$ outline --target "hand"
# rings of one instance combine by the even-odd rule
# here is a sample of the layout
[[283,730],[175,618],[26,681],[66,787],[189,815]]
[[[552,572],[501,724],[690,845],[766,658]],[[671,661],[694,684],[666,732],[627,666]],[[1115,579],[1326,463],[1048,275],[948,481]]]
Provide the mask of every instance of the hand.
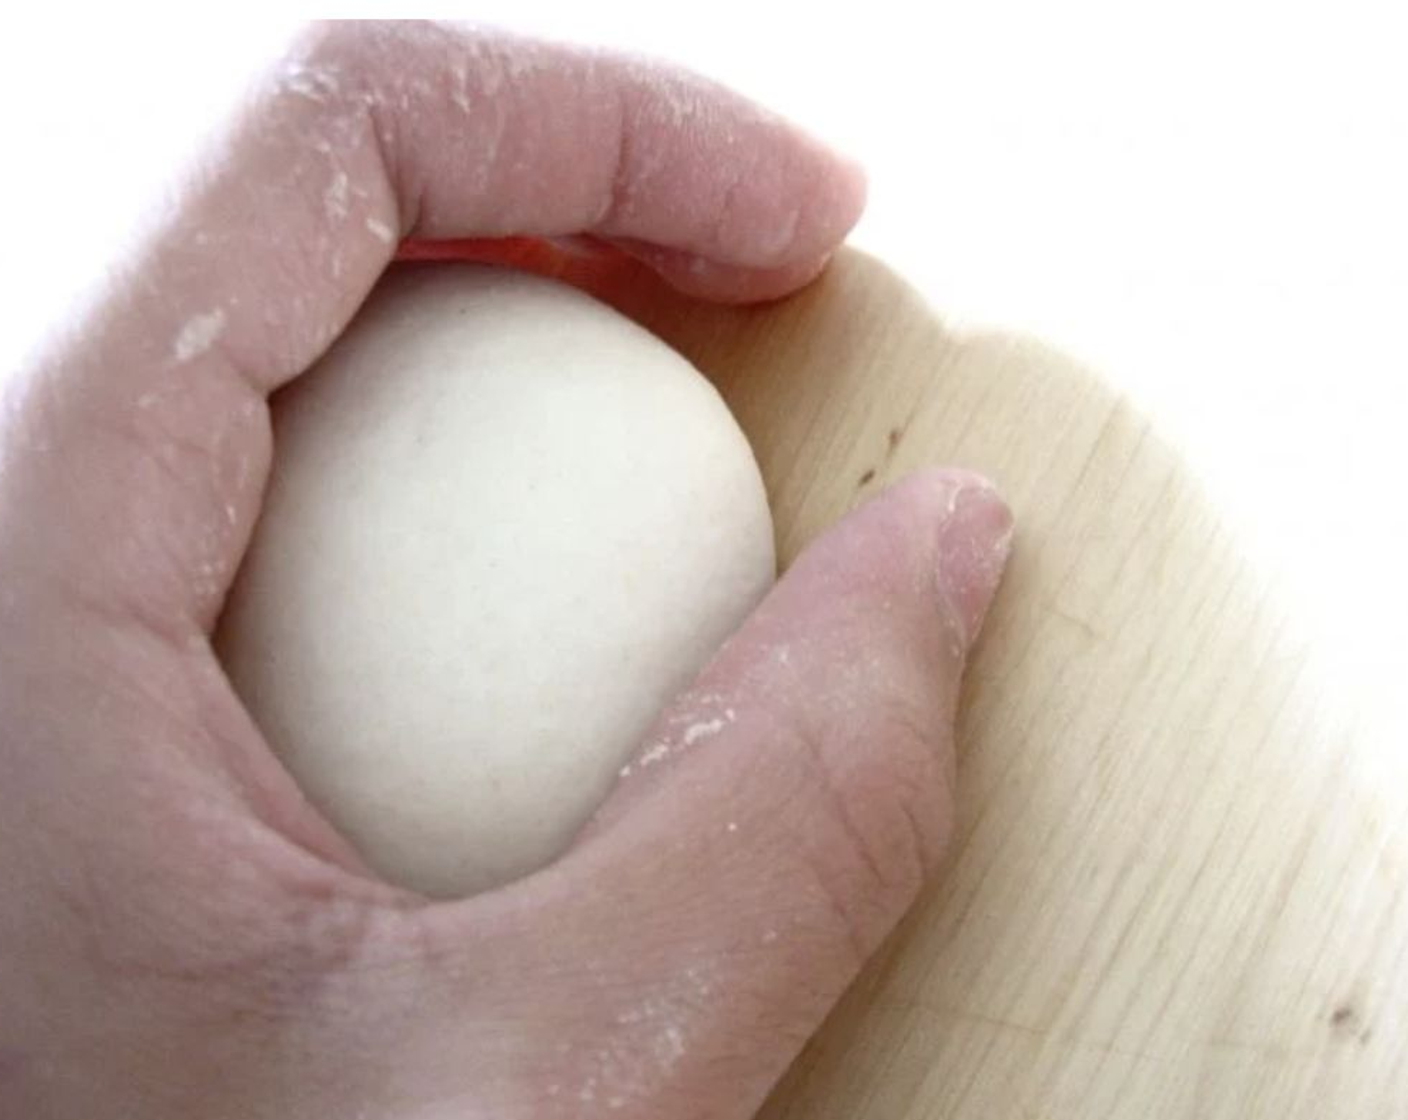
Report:
[[999,577],[1011,524],[1006,509],[982,479],[952,471],[918,474],[842,522],[805,554],[672,711],[677,718],[716,694],[736,717],[719,735],[625,781],[562,860],[518,884],[465,901],[436,904],[378,881],[298,792],[231,691],[207,640],[256,518],[271,456],[267,395],[310,365],[350,319],[403,239],[590,233],[646,260],[679,287],[722,300],[779,295],[813,276],[859,214],[860,175],[788,126],[706,81],[621,58],[424,25],[318,28],[261,83],[148,237],[78,320],[6,388],[0,437],[0,1115],[31,1120],[558,1117],[746,1118],[918,890],[950,831],[953,710],[963,659]]

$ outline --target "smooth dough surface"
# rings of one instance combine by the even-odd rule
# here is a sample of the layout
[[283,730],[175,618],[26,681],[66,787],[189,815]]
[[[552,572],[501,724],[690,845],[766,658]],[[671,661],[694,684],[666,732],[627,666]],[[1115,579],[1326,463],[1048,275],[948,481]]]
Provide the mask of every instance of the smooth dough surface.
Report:
[[512,272],[466,265],[403,266],[389,274],[327,357],[274,401],[275,463],[263,513],[221,622],[217,645],[235,687],[304,791],[380,873],[437,897],[467,894],[525,875],[557,857],[597,807],[666,700],[689,681],[771,585],[775,572],[771,518],[752,451],[718,394],[682,357],[628,319],[570,287]]

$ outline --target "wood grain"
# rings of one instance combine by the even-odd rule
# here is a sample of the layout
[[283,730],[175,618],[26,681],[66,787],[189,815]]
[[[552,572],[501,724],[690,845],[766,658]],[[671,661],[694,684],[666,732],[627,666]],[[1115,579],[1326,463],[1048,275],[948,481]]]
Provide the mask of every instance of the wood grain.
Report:
[[1408,1116],[1408,791],[1374,782],[1372,734],[1340,716],[1321,688],[1294,619],[1250,568],[1183,465],[1112,388],[1049,349],[1022,337],[950,333],[918,294],[876,260],[848,250],[807,292],[767,309],[701,307],[640,280],[597,285],[607,297],[678,347],[716,381],[753,441],[769,488],[784,563],[841,513],[924,462],[981,468],[999,482],[1017,512],[1017,550],[970,671],[960,738],[960,823],[952,857],[942,875],[801,1056],[764,1111],[765,1120],[1387,1118]]

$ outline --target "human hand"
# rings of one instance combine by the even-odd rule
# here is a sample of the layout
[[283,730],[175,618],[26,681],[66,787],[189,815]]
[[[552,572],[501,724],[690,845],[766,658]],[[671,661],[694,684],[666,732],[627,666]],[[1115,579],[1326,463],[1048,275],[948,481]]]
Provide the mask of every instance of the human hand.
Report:
[[963,659],[1001,572],[1011,521],[982,480],[959,472],[923,472],[884,494],[817,541],[658,726],[657,740],[707,701],[736,713],[720,734],[624,781],[564,858],[520,883],[461,902],[431,902],[376,880],[294,786],[231,691],[207,641],[256,518],[271,456],[267,395],[309,366],[352,317],[402,239],[593,233],[702,297],[745,300],[784,293],[814,275],[859,213],[859,175],[781,122],[707,82],[635,61],[425,25],[343,26],[315,30],[259,86],[155,228],[86,311],[6,388],[0,432],[0,992],[0,1116],[29,1120],[206,1118],[747,1117],[914,895],[943,848],[951,820],[953,713]]

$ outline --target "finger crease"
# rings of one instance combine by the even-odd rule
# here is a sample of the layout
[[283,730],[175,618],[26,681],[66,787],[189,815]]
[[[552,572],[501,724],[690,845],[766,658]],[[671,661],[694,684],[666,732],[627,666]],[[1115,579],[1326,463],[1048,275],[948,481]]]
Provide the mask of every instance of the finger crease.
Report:
[[630,191],[629,175],[633,160],[633,144],[631,138],[624,92],[617,97],[616,151],[611,166],[610,177],[601,209],[592,226],[598,229],[609,229],[629,205]]

